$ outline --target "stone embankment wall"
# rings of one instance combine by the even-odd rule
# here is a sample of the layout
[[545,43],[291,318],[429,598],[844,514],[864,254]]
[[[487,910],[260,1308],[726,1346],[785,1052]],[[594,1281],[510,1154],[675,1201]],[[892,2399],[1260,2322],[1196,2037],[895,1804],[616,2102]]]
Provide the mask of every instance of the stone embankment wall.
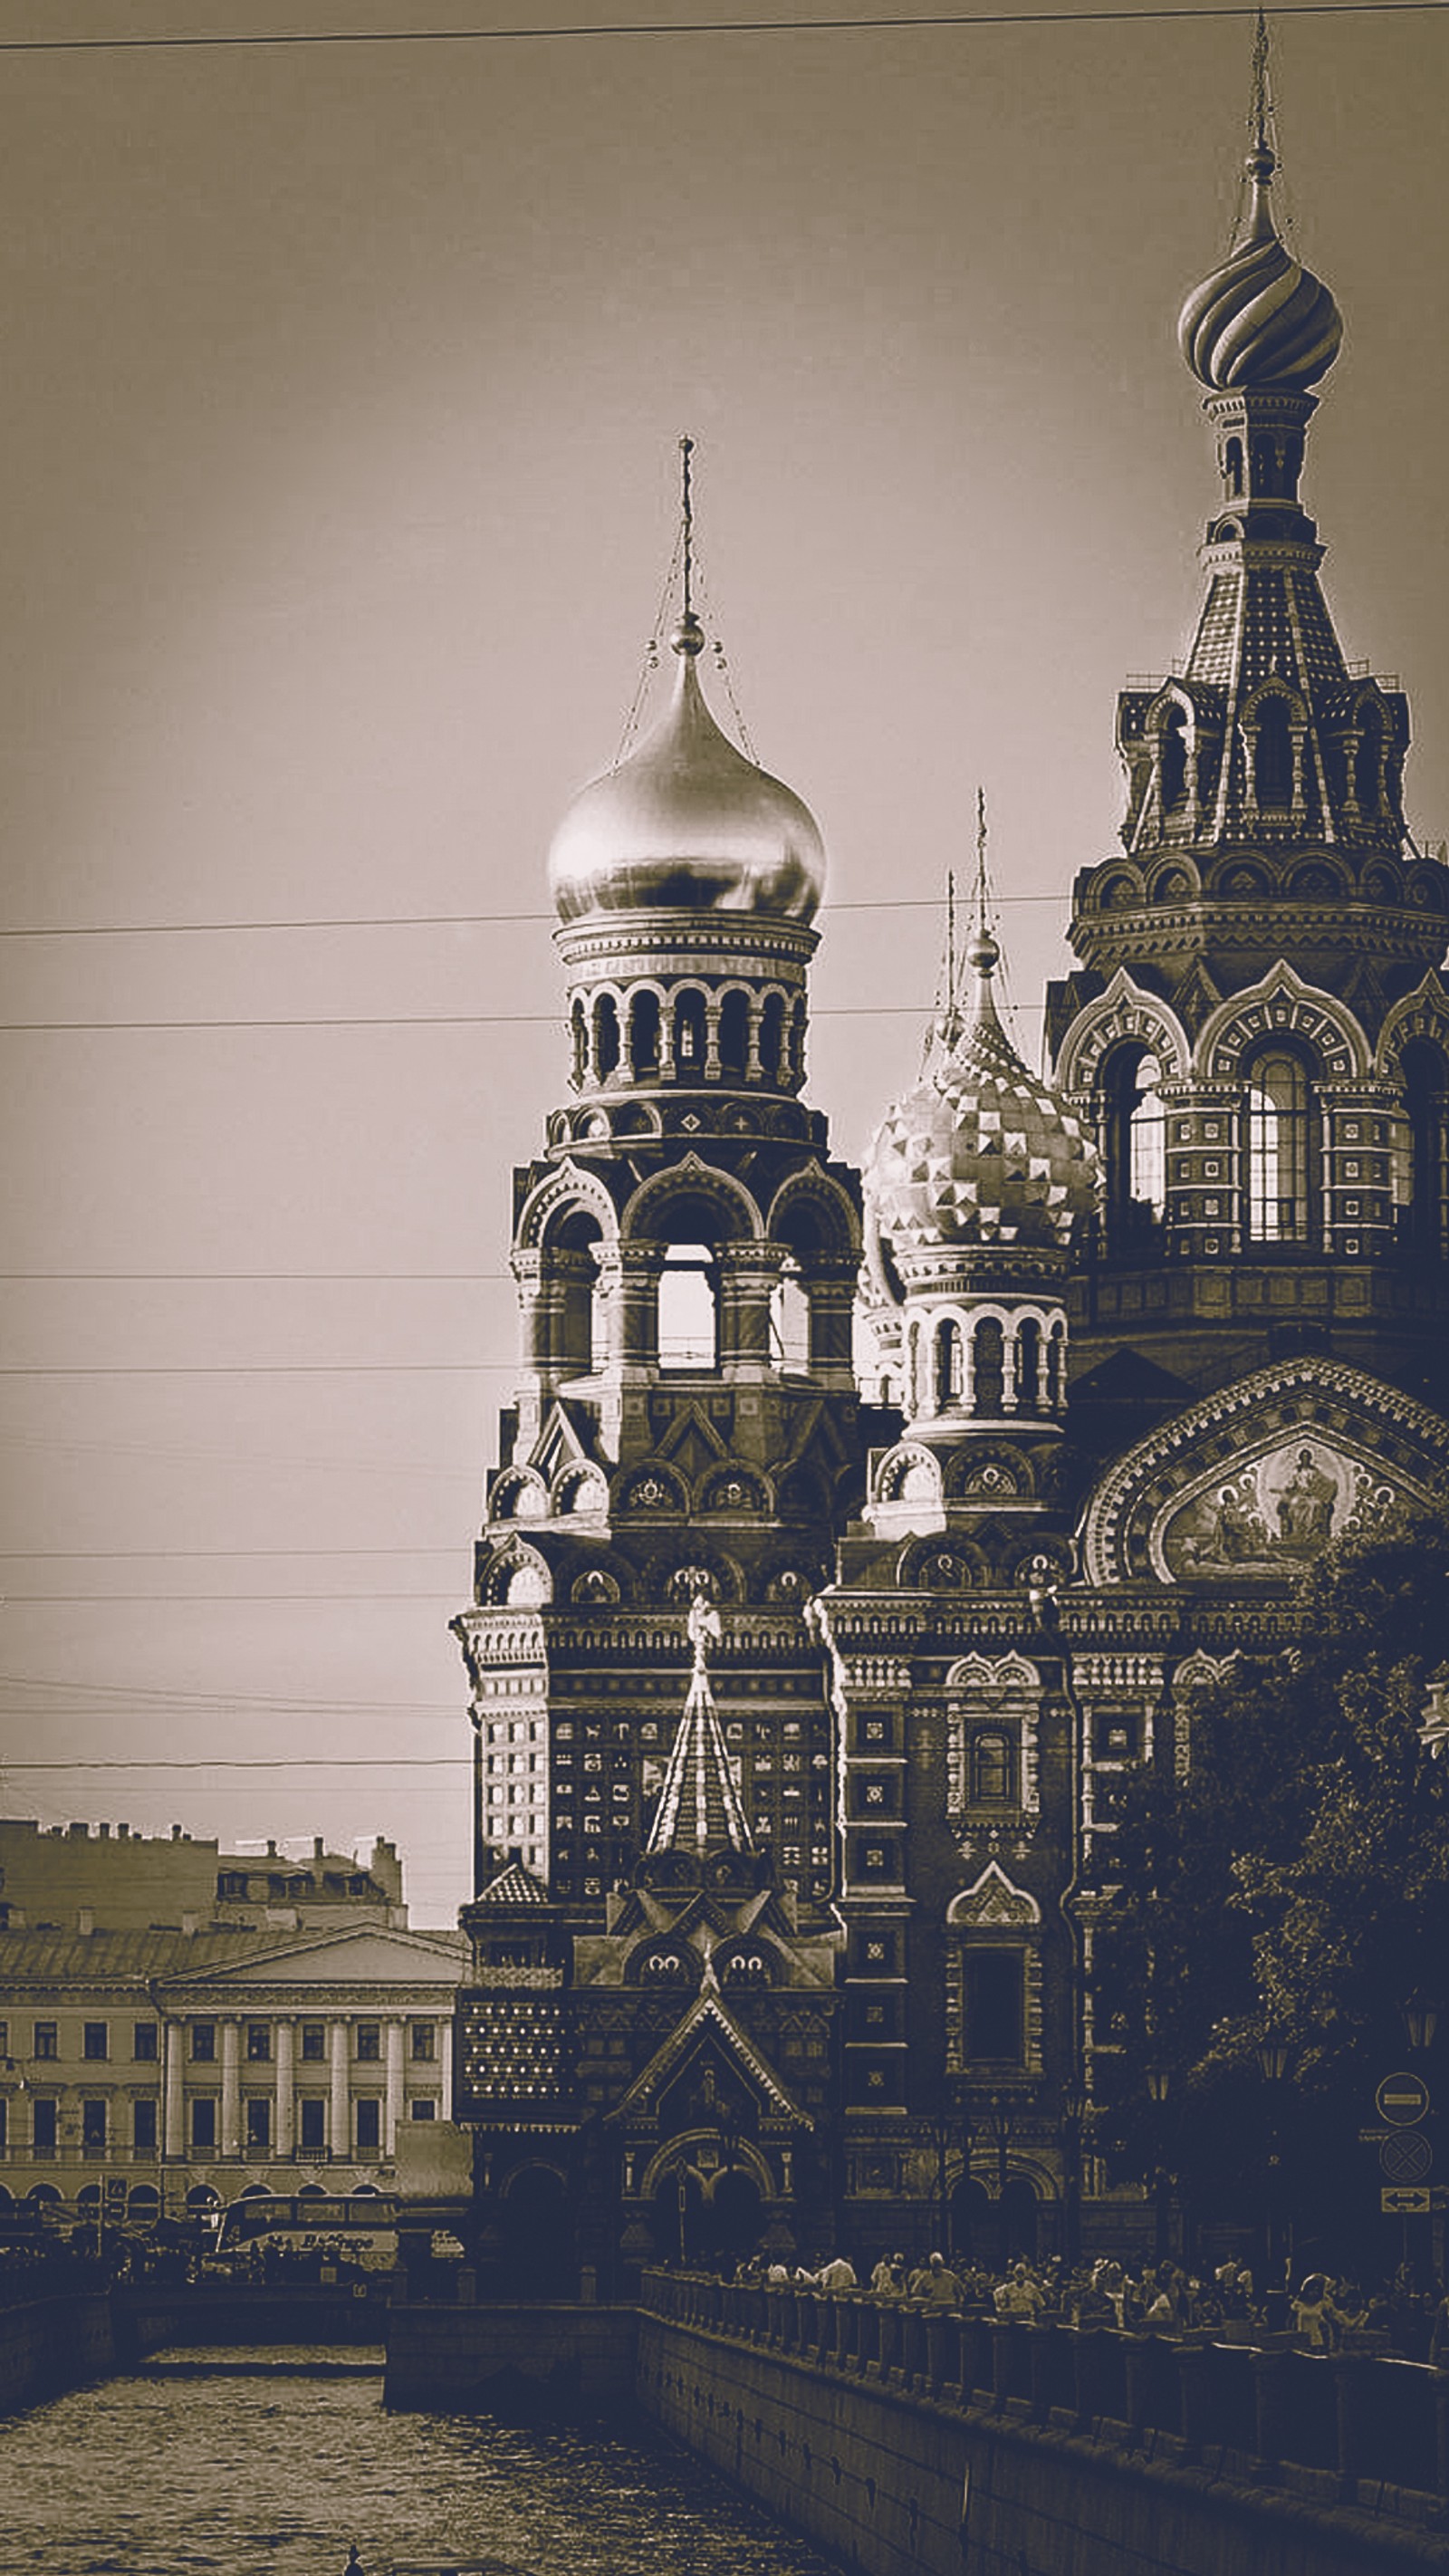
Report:
[[544,2410],[583,2414],[625,2412],[633,2406],[637,2313],[632,2307],[560,2302],[556,2304],[451,2306],[440,2304],[393,2304],[388,2320],[385,2403],[392,2408],[482,2410],[508,2414]]
[[0,2417],[53,2396],[65,2388],[108,2375],[116,2366],[111,2310],[104,2291],[89,2294],[59,2294],[0,2309]]
[[[635,2380],[641,2405],[667,2431],[863,2576],[1118,2576],[1134,2567],[1162,2576],[1396,2576],[1449,2566],[1442,2495],[1359,2475],[1380,2436],[1417,2460],[1427,2423],[1430,2491],[1437,2448],[1449,2443],[1449,2375],[1369,2363],[1343,2371],[1295,2353],[1233,2353],[1219,2375],[1214,2351],[1135,2338],[1009,2327],[802,2293],[733,2292],[722,2284],[653,2276],[645,2280]],[[1397,2434],[1375,2414],[1391,2398],[1401,2413]],[[1363,2377],[1389,2368],[1392,2386]]]

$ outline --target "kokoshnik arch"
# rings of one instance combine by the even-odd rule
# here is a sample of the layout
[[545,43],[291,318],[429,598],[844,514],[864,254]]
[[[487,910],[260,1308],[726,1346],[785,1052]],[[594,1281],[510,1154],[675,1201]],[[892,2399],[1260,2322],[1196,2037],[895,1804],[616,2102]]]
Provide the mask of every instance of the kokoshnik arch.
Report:
[[809,973],[826,856],[808,807],[727,739],[701,689],[687,519],[672,701],[653,733],[569,808],[550,855],[571,1049],[542,1155],[516,1176],[513,1246],[523,1343],[459,1637],[472,1685],[476,1753],[474,1971],[460,2005],[456,2107],[475,2132],[476,2217],[485,2275],[537,2284],[591,2261],[618,2287],[647,2256],[844,2245],[860,2260],[934,2234],[946,2194],[988,2245],[1121,2237],[1144,2205],[1077,2158],[1078,2122],[1112,2043],[1091,2008],[1093,1930],[1112,1871],[1112,1796],[1132,1766],[1189,1760],[1191,1689],[1233,1655],[1292,1635],[1291,1580],[1328,1542],[1444,1495],[1449,1145],[1449,869],[1415,849],[1403,818],[1406,698],[1344,658],[1318,578],[1323,549],[1300,496],[1307,433],[1342,334],[1334,299],[1279,238],[1262,82],[1233,250],[1184,304],[1179,339],[1214,435],[1218,484],[1202,550],[1208,592],[1181,668],[1118,699],[1116,738],[1128,785],[1120,851],[1076,880],[1070,934],[1078,968],[1048,993],[1049,1080],[1022,1063],[997,1017],[985,901],[913,1088],[886,1112],[862,1175],[831,1160],[825,1119],[803,1100]]

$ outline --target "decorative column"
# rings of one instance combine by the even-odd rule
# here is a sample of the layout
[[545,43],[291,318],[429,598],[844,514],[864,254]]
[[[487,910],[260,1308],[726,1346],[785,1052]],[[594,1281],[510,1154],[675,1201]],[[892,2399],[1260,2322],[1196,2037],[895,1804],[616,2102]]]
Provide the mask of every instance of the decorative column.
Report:
[[220,2147],[223,2158],[236,2158],[240,2155],[241,2139],[240,2055],[240,2027],[236,2019],[225,2019],[221,2026],[222,2050],[221,2134]]
[[404,2085],[404,2023],[394,2017],[385,2024],[386,2072],[384,2115],[384,2153],[390,2159],[395,2155],[398,2124],[402,2116]]
[[295,2106],[294,2083],[295,2025],[291,2018],[283,2016],[275,2024],[276,2079],[275,2083],[274,2153],[277,2158],[290,2160],[295,2152]]
[[450,2015],[440,2025],[441,2076],[442,2090],[440,2112],[442,2119],[451,2120],[453,2116],[452,2078],[453,2074],[453,2023]]
[[185,2025],[169,2019],[163,2023],[164,2082],[164,2111],[163,2152],[167,2161],[181,2161],[185,2154],[184,2107],[184,2049]]
[[349,2024],[344,2020],[334,2020],[330,2027],[330,2122],[329,2149],[332,2162],[342,2162],[350,2158],[352,2150],[350,2123],[349,2062]]

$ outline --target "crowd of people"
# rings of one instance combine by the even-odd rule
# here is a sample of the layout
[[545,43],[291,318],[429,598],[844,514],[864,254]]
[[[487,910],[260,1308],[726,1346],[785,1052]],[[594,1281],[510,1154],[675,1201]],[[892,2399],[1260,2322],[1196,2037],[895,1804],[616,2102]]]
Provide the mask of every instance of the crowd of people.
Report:
[[1302,2276],[1296,2288],[1257,2285],[1250,2267],[1232,2257],[1211,2268],[1192,2272],[1172,2260],[1127,2262],[1110,2255],[1071,2266],[1056,2255],[1038,2263],[1021,2255],[1003,2269],[948,2261],[938,2250],[913,2263],[899,2252],[880,2258],[864,2282],[844,2254],[822,2257],[813,2269],[754,2254],[737,2267],[737,2281],[781,2286],[793,2283],[957,2313],[1173,2334],[1220,2328],[1245,2339],[1251,2331],[1290,2336],[1305,2350],[1322,2353],[1354,2350],[1449,2366],[1449,2294],[1439,2282],[1425,2290],[1406,2266],[1391,2281],[1369,2290],[1353,2279],[1317,2271]]

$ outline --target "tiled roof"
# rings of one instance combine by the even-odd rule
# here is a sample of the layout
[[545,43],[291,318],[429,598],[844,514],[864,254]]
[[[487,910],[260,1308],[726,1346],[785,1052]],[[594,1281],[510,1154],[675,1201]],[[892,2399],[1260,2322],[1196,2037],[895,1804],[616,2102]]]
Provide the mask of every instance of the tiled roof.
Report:
[[513,1859],[481,1892],[474,1902],[504,1907],[523,1905],[548,1905],[547,1887],[519,1861]]
[[158,1926],[140,1930],[78,1932],[74,1927],[36,1927],[0,1931],[0,1988],[40,1980],[133,1982],[225,1966],[296,1949],[298,1936],[254,1927],[209,1927],[188,1935],[178,1927]]

